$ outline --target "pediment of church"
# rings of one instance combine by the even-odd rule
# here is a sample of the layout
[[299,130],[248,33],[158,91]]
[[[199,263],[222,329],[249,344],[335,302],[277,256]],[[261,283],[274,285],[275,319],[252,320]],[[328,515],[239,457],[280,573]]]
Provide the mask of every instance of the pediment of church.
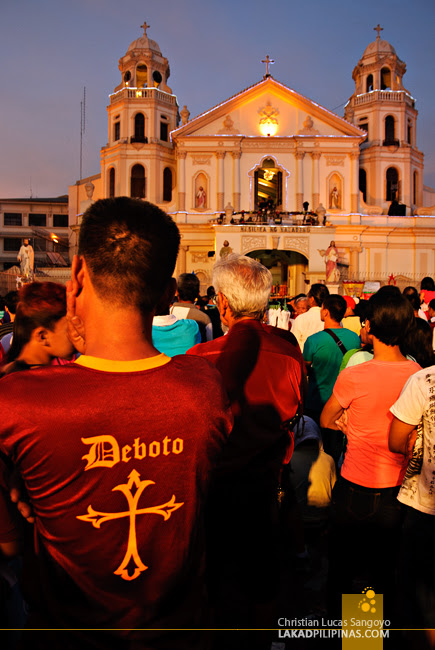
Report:
[[298,136],[302,137],[343,136],[364,138],[365,133],[342,118],[272,78],[269,77],[193,119],[171,133],[174,140],[188,136],[233,136],[257,137],[266,136],[285,137]]

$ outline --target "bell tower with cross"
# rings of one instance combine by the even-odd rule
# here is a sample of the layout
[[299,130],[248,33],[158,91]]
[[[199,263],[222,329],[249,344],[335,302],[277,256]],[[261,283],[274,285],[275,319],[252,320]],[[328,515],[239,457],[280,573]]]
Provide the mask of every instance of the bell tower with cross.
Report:
[[415,208],[422,205],[423,197],[423,155],[416,147],[416,129],[418,112],[415,107],[415,100],[403,84],[403,77],[406,71],[406,64],[400,60],[393,46],[380,35],[385,29],[378,24],[373,30],[377,33],[375,40],[368,45],[353,71],[353,79],[355,83],[355,91],[345,106],[345,119],[367,132],[367,137],[360,149],[360,212],[372,205],[381,206],[383,213],[387,214],[393,201],[399,202],[400,206],[393,206],[396,211],[406,214],[412,214]]
[[101,149],[101,167],[104,197],[124,195],[151,201],[166,209],[171,206],[175,198],[173,191],[176,167],[174,151],[169,133],[178,126],[179,116],[177,100],[167,83],[170,73],[168,60],[162,54],[158,44],[148,36],[150,26],[145,20],[141,26],[143,34],[131,43],[126,53],[118,62],[122,80],[110,96],[110,102],[107,108],[108,114],[108,144]]

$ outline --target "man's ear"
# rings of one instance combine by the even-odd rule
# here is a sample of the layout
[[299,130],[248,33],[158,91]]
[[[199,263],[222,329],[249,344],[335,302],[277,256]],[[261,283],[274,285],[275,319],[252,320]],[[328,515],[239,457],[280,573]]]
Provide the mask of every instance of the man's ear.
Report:
[[47,346],[49,345],[48,335],[48,331],[45,327],[40,326],[33,330],[31,336],[31,340],[40,344],[40,345]]
[[84,277],[84,270],[85,262],[83,257],[79,257],[78,255],[74,255],[72,263],[71,273],[72,293],[76,298],[79,295],[83,287]]
[[230,315],[229,313],[230,309],[227,297],[223,294],[220,292],[218,292],[218,299],[217,303],[221,319],[226,319],[226,316]]

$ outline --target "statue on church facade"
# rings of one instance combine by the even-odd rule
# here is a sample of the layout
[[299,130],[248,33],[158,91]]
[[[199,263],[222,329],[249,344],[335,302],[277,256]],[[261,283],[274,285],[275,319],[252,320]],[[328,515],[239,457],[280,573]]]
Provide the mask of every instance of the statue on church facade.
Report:
[[326,282],[334,283],[338,282],[340,275],[338,268],[338,251],[335,245],[335,241],[331,241],[330,244],[325,253],[326,271]]
[[24,239],[17,256],[17,259],[20,263],[20,269],[21,275],[27,278],[31,278],[33,274],[34,266],[34,252],[33,248],[30,244],[28,239]]
[[330,208],[334,209],[338,209],[341,207],[340,204],[340,195],[336,185],[334,186],[331,193],[330,202]]
[[206,207],[206,193],[203,187],[201,186],[200,186],[196,194],[196,208],[203,209]]

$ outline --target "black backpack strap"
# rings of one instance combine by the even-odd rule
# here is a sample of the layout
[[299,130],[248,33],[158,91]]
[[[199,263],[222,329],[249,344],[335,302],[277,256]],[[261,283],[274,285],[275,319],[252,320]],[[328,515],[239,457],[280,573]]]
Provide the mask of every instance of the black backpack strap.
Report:
[[328,333],[334,340],[339,348],[343,355],[344,356],[348,350],[346,348],[343,343],[331,329],[328,328],[323,330]]

